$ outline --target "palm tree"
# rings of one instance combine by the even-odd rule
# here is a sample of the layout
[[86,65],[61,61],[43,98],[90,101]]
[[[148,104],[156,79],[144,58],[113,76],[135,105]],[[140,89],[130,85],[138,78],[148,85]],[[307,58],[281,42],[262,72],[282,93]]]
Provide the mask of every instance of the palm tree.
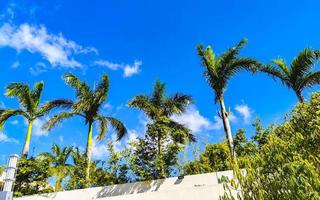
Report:
[[63,99],[59,99],[52,101],[46,103],[39,107],[40,100],[44,86],[44,82],[39,82],[35,83],[32,90],[30,90],[29,86],[23,83],[17,83],[15,82],[8,85],[6,89],[5,95],[9,97],[15,97],[19,99],[20,109],[0,109],[0,128],[4,128],[3,127],[6,121],[10,118],[14,116],[23,116],[27,120],[28,126],[25,142],[22,153],[22,156],[27,157],[29,151],[32,129],[33,122],[49,113],[53,108],[58,107],[66,107],[70,106],[70,102]]
[[71,170],[71,165],[67,163],[68,158],[71,153],[73,148],[71,147],[65,147],[61,149],[58,145],[54,144],[51,149],[52,151],[50,154],[49,152],[40,154],[41,157],[42,155],[44,159],[48,159],[51,165],[50,168],[51,172],[55,175],[56,178],[55,183],[55,192],[61,191],[61,187],[63,179],[66,177]]
[[99,131],[97,139],[100,140],[104,139],[109,123],[114,128],[117,134],[117,139],[120,140],[128,132],[122,122],[115,118],[114,117],[104,116],[99,113],[101,106],[105,102],[109,88],[109,81],[108,76],[104,74],[101,81],[94,90],[91,90],[89,86],[84,82],[80,81],[74,74],[68,73],[64,77],[66,84],[74,88],[76,92],[77,100],[72,103],[72,110],[70,111],[62,112],[54,116],[44,125],[44,129],[51,130],[56,124],[61,122],[66,119],[72,117],[79,116],[85,119],[85,123],[88,127],[88,131],[86,151],[86,158],[87,162],[86,171],[86,181],[89,185],[90,167],[91,160],[92,142],[92,129],[95,122],[99,122]]
[[189,132],[191,131],[182,125],[183,124],[178,123],[172,119],[172,115],[178,115],[183,113],[188,105],[192,102],[192,97],[188,95],[177,93],[170,97],[166,96],[165,91],[165,85],[158,80],[154,87],[153,93],[149,96],[143,95],[139,95],[133,98],[129,103],[129,107],[137,108],[143,111],[153,122],[154,127],[150,124],[148,128],[153,130],[156,134],[157,141],[158,155],[162,154],[161,153],[161,143],[163,138],[167,134],[164,130],[160,130],[162,125],[164,127],[169,127],[174,130],[183,130],[185,137],[176,137],[173,135],[174,131],[170,132],[171,136],[175,142],[181,143],[185,143],[186,138],[192,142],[196,140],[194,135]]
[[227,111],[224,100],[224,93],[227,87],[229,80],[237,73],[242,70],[249,71],[254,71],[259,64],[257,61],[249,57],[239,57],[240,50],[244,47],[247,42],[247,39],[243,39],[234,47],[229,49],[221,55],[216,57],[210,45],[205,50],[201,44],[200,44],[197,49],[203,65],[205,69],[204,75],[215,94],[215,102],[216,104],[219,100],[221,111],[219,114],[222,119],[224,129],[232,157],[235,159],[236,157],[234,150],[231,129],[229,119],[230,112]]
[[302,94],[303,90],[310,88],[316,85],[320,84],[320,71],[311,72],[311,68],[320,60],[320,50],[313,50],[306,48],[299,53],[297,57],[293,59],[292,63],[288,66],[283,59],[277,59],[273,60],[273,65],[268,65],[261,67],[261,71],[279,79],[283,84],[294,91],[300,103],[301,102],[305,101]]

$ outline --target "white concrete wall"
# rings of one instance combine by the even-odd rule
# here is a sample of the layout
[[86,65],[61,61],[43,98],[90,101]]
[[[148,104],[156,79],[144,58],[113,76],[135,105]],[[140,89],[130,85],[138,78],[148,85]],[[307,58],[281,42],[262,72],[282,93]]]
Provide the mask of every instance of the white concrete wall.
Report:
[[13,198],[16,200],[80,200],[92,200],[96,199],[101,200],[199,200],[216,200],[224,193],[223,184],[219,183],[218,179],[222,176],[226,176],[230,178],[234,177],[232,171],[221,172],[204,174],[187,176],[180,180],[177,178],[171,178],[146,182],[128,183],[129,184],[116,185],[77,190],[46,194],[29,196],[18,198]]

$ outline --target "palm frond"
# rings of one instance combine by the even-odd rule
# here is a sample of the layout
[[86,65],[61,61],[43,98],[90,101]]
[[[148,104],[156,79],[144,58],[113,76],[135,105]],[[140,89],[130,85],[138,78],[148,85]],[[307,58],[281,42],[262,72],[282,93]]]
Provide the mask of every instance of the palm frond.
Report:
[[96,117],[96,119],[99,123],[99,133],[97,139],[97,140],[101,140],[105,138],[106,132],[108,128],[108,123],[107,119],[103,116],[100,116]]
[[158,79],[155,84],[153,92],[151,97],[150,100],[152,103],[154,105],[159,107],[163,105],[162,104],[165,98],[165,84],[160,82]]
[[92,93],[91,89],[90,88],[85,82],[81,82],[75,75],[71,73],[68,73],[64,75],[64,79],[67,85],[68,85],[72,87],[76,90],[76,94],[78,98],[79,99],[88,98]]
[[60,123],[64,120],[74,116],[77,115],[79,115],[79,113],[75,112],[64,112],[60,113],[56,115],[51,118],[43,125],[42,129],[49,131],[55,126],[59,123]]
[[184,125],[172,120],[170,120],[169,123],[169,125],[174,131],[179,132],[179,131],[184,133],[183,134],[187,137],[179,137],[175,138],[175,141],[180,143],[184,143],[185,138],[187,138],[189,142],[196,142],[196,137],[192,134],[190,129],[189,129]]
[[120,140],[126,135],[127,131],[127,130],[123,123],[117,119],[112,117],[105,117],[105,118],[112,126],[115,130],[117,134],[117,138],[118,142]]
[[37,107],[39,104],[42,92],[44,86],[44,82],[42,81],[35,83],[33,88],[33,92],[32,90],[31,94],[34,106],[35,107]]
[[170,116],[173,114],[180,114],[184,112],[185,112],[186,107],[193,102],[193,100],[192,96],[184,94],[178,93],[175,94],[175,95],[166,100],[163,106],[166,114],[169,116]]
[[248,57],[241,57],[243,58],[239,58],[231,62],[229,66],[229,71],[233,72],[231,73],[233,74],[239,72],[241,70],[249,71],[254,72],[258,70],[262,65],[261,63],[260,63],[256,60],[252,58]]
[[308,48],[306,48],[302,50],[298,55],[292,62],[291,67],[291,72],[293,77],[303,77],[303,75],[307,74],[315,64],[317,62],[320,60],[320,55],[319,51],[315,50],[312,50]]
[[53,109],[56,108],[71,108],[73,104],[74,103],[70,100],[62,99],[58,99],[46,103],[42,105],[38,111],[37,116],[39,117],[43,116],[49,112]]
[[14,82],[14,83],[9,84],[6,88],[6,90],[5,95],[9,97],[17,97],[22,107],[26,109],[25,110],[29,112],[33,112],[35,110],[29,87],[26,84]]
[[107,75],[105,74],[103,75],[102,76],[102,80],[98,85],[94,92],[94,100],[95,104],[101,105],[105,100],[107,98],[107,94],[109,89],[109,79]]
[[246,37],[245,39],[244,37],[237,45],[229,49],[223,54],[220,57],[220,58],[222,65],[228,65],[232,60],[236,59],[239,54],[241,49],[246,45],[247,41]]
[[0,129],[2,129],[5,122],[11,117],[19,115],[23,116],[28,120],[30,120],[30,118],[27,113],[22,110],[18,109],[19,110],[10,109],[6,109],[8,110],[1,110],[0,117]]
[[276,67],[271,65],[265,65],[261,67],[260,70],[261,71],[269,75],[275,79],[276,78],[278,78],[282,83],[288,87],[290,87],[290,77],[288,77],[286,73],[281,69],[278,68],[280,67]]
[[301,82],[299,89],[302,91],[304,89],[310,88],[312,87],[320,84],[320,71],[316,71],[318,72],[311,72],[306,75]]
[[155,114],[155,109],[153,105],[150,101],[149,97],[144,95],[137,95],[139,96],[135,96],[130,102],[129,100],[128,106],[132,108],[137,108],[145,112],[149,117],[153,117]]

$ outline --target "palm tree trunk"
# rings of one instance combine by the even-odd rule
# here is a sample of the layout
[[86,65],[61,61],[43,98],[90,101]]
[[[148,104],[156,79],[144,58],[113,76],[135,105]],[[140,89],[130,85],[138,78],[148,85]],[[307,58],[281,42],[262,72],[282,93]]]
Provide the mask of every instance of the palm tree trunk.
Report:
[[87,142],[86,153],[86,165],[87,163],[86,170],[86,178],[85,176],[86,187],[90,186],[89,185],[90,179],[90,167],[91,159],[92,143],[92,122],[89,122],[89,126]]
[[56,176],[55,191],[56,192],[60,191],[61,187],[61,183],[62,181],[59,171],[58,174]]
[[224,101],[223,97],[220,97],[219,100],[221,108],[221,116],[223,123],[224,130],[226,135],[226,137],[231,154],[232,158],[235,160],[236,160],[236,154],[234,150],[233,138],[232,137],[231,128],[230,123],[228,118],[228,114],[226,110]]
[[29,121],[28,126],[28,128],[26,136],[25,142],[22,153],[22,157],[27,157],[29,152],[30,144],[32,129],[32,121]]
[[296,92],[297,97],[300,103],[303,103],[304,102],[304,98],[302,94],[300,93],[302,92]]

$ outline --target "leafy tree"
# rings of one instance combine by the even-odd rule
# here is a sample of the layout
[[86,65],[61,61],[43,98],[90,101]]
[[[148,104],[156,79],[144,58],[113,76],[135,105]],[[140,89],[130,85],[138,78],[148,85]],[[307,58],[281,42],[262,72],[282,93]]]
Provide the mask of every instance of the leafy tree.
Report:
[[45,153],[39,154],[50,163],[50,169],[51,171],[54,175],[56,179],[55,186],[55,192],[61,191],[62,189],[62,182],[64,178],[68,175],[71,170],[71,165],[67,163],[69,156],[72,151],[72,147],[68,147],[60,148],[58,145],[54,144],[51,149],[52,153]]
[[19,196],[37,194],[52,192],[54,190],[53,189],[48,182],[48,180],[51,176],[50,165],[49,161],[36,158],[32,157],[28,158],[23,157],[19,159],[18,165],[18,169],[16,177],[16,179],[14,187],[14,194],[15,196]]
[[7,86],[5,95],[9,97],[14,97],[18,98],[20,105],[20,109],[2,109],[0,113],[0,128],[3,128],[5,122],[10,118],[17,115],[22,116],[26,119],[28,123],[28,127],[25,141],[22,153],[22,157],[27,157],[29,151],[32,129],[33,122],[37,119],[44,116],[55,107],[66,107],[70,106],[70,102],[66,100],[62,99],[51,101],[46,103],[39,107],[41,95],[43,90],[44,84],[43,82],[38,82],[34,84],[32,91],[29,86],[23,83],[12,83]]
[[157,150],[158,148],[158,144],[157,140],[149,135],[148,131],[144,137],[138,137],[137,140],[133,141],[130,143],[128,159],[129,163],[130,169],[133,173],[135,181],[142,181],[151,180],[169,177],[173,175],[178,164],[178,153],[183,150],[183,146],[176,143],[172,140],[168,139],[164,140],[161,147],[161,152],[160,157]]
[[[82,189],[86,187],[86,183],[85,178],[86,170],[84,166],[86,166],[86,162],[85,153],[82,153],[80,149],[77,147],[73,149],[74,150],[70,153],[73,163],[72,168],[71,170],[69,179],[67,180],[66,187],[67,190],[78,189]],[[92,163],[90,166],[91,166],[92,169]]]
[[[266,136],[266,142],[262,144],[259,150],[256,154],[246,161],[245,166],[246,173],[244,174],[235,168],[238,180],[233,182],[233,186],[242,190],[239,194],[239,199],[320,199],[320,148],[319,144],[320,138],[320,133],[319,129],[320,125],[320,92],[311,95],[310,103],[304,103],[298,104],[291,114],[290,118],[283,124],[273,129],[271,133]],[[227,187],[228,191],[221,199],[236,199],[230,194],[231,189]]]
[[314,50],[306,48],[300,52],[296,58],[294,58],[290,66],[287,65],[283,59],[277,59],[273,60],[273,65],[268,65],[261,68],[261,71],[266,73],[278,79],[286,86],[294,91],[299,101],[301,102],[305,101],[302,94],[303,90],[310,88],[316,85],[320,84],[320,71],[311,72],[311,68],[320,60],[320,50]]
[[48,121],[44,127],[45,129],[49,130],[57,124],[66,119],[71,117],[78,116],[83,117],[88,128],[88,134],[86,150],[86,182],[89,183],[90,173],[91,154],[92,148],[92,129],[95,122],[99,122],[99,131],[97,139],[100,140],[104,139],[108,126],[110,123],[114,128],[117,134],[117,139],[119,140],[125,135],[127,131],[125,127],[122,122],[117,119],[113,117],[108,116],[104,116],[99,113],[101,106],[105,102],[109,88],[109,79],[107,75],[102,75],[102,80],[93,91],[85,82],[80,81],[75,75],[70,73],[63,76],[66,84],[74,88],[76,92],[77,100],[72,103],[72,111],[62,112],[54,116]]
[[202,65],[204,66],[205,70],[204,75],[208,82],[208,83],[213,90],[215,94],[215,103],[219,101],[221,110],[220,115],[222,119],[224,129],[232,157],[236,159],[236,156],[233,148],[233,144],[232,133],[229,120],[228,118],[230,114],[227,110],[225,104],[224,97],[224,93],[227,87],[229,80],[241,70],[251,71],[255,71],[260,64],[255,60],[249,57],[239,57],[239,51],[243,48],[247,41],[246,39],[242,39],[235,47],[231,48],[221,55],[216,57],[210,45],[205,50],[201,44],[198,47],[198,53],[202,61]]
[[200,158],[199,160],[191,161],[184,166],[184,170],[186,174],[196,174],[213,172],[218,171],[222,171],[227,170],[231,168],[231,156],[230,151],[226,142],[220,142],[222,143],[212,144],[207,144],[204,152],[200,154]]
[[[176,151],[177,147],[172,143],[181,144],[191,141],[195,141],[194,135],[192,135],[190,130],[183,125],[173,120],[171,116],[182,114],[185,110],[187,106],[191,103],[192,99],[190,96],[183,94],[177,93],[170,97],[165,94],[165,85],[158,80],[155,85],[152,93],[150,96],[144,95],[138,95],[131,100],[128,105],[131,107],[137,108],[143,111],[147,115],[151,122],[147,124],[147,131],[145,141],[142,138],[138,139],[138,143],[134,145],[138,148],[137,154],[141,156],[141,162],[144,158],[153,159],[155,162],[155,166],[150,166],[152,169],[157,168],[157,172],[152,175],[153,177],[162,178],[168,175],[164,166],[166,163],[171,162],[164,157],[165,151]],[[152,154],[157,151],[156,155]],[[139,146],[143,147],[142,150]]]

